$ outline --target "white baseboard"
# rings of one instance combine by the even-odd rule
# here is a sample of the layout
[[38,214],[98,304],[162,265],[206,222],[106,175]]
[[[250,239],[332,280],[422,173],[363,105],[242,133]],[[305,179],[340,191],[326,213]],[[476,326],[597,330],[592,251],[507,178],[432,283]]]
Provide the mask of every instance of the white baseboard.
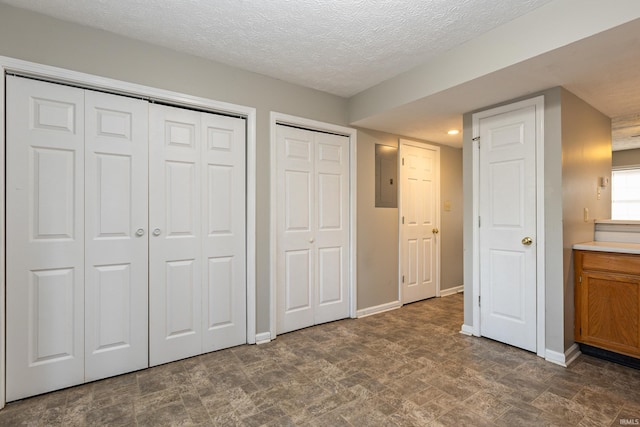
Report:
[[565,353],[565,361],[567,366],[568,366],[576,360],[581,353],[580,349],[577,343],[574,343]]
[[357,318],[360,318],[392,310],[396,309],[401,307],[402,305],[400,301],[395,301],[383,304],[359,310],[357,310],[356,315]]
[[575,342],[572,346],[563,353],[556,352],[548,349],[545,350],[545,360],[558,365],[565,367],[569,366],[581,353],[577,344]]
[[442,297],[449,296],[454,294],[463,292],[464,290],[464,286],[462,285],[461,285],[453,287],[442,290],[440,290],[440,297]]
[[461,327],[460,333],[469,336],[473,336],[473,327],[465,324],[464,323]]
[[255,341],[256,339],[256,344],[263,344],[267,343],[271,341],[271,336],[270,332],[262,332],[264,333],[260,333],[256,334]]

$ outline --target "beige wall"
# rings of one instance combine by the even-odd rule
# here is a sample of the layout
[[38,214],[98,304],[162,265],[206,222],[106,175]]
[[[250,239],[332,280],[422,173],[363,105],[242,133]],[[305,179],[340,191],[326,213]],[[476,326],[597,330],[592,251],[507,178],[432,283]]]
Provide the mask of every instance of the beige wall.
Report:
[[640,149],[632,149],[628,150],[613,151],[612,155],[612,167],[616,168],[625,167],[633,167],[640,166]]
[[[603,191],[600,200],[596,199],[597,177],[610,175],[611,155],[611,131],[609,119],[565,89],[557,87],[526,97],[545,96],[544,131],[544,174],[545,268],[545,331],[546,349],[562,354],[573,344],[573,269],[571,257],[571,248],[573,244],[593,239],[594,227],[593,221],[583,222],[583,208],[588,207],[592,218],[609,218],[611,201],[609,189]],[[471,209],[473,197],[471,176],[472,166],[472,113],[464,114],[464,199],[465,203],[464,224],[465,325],[473,326],[472,309],[474,301],[471,294],[473,273],[472,262],[472,237],[473,221]],[[508,101],[500,105],[508,104],[525,98]]]
[[[375,208],[375,144],[381,144],[397,147],[400,136],[364,129],[358,129],[358,199],[357,203],[358,245],[358,310],[398,301],[398,208]],[[439,145],[441,152],[441,229],[441,291],[462,285],[462,154],[463,150]],[[450,201],[451,211],[444,211],[444,200]]]
[[269,331],[269,220],[269,184],[270,180],[269,159],[269,112],[274,111],[340,125],[347,125],[347,101],[342,98],[199,58],[122,37],[106,32],[68,23],[41,15],[0,4],[0,55],[73,70],[197,96],[253,107],[257,109],[257,233],[256,237],[257,255],[257,333]]
[[[574,342],[574,287],[572,246],[577,243],[594,240],[594,219],[609,219],[611,215],[611,186],[601,189],[600,199],[597,198],[598,177],[610,177],[612,157],[611,146],[611,120],[606,116],[563,88],[561,96],[562,102],[562,180],[564,292],[565,307],[564,318],[564,349],[568,349]],[[589,211],[589,221],[585,222],[583,211],[586,207]]]

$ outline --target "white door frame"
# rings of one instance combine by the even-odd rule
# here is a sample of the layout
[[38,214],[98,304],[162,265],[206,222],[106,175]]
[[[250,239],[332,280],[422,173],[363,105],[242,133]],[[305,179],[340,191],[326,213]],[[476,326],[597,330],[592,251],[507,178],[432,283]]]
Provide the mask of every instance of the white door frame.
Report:
[[[237,105],[122,81],[16,59],[8,57],[0,56],[0,69],[2,80],[0,87],[0,162],[0,223],[4,229],[6,225],[5,212],[5,136],[5,86],[4,82],[6,73],[12,73],[44,79],[49,81],[75,85],[90,89],[104,90],[112,93],[153,99],[174,105],[200,109],[215,113],[223,113],[236,115],[246,119],[247,132],[246,137],[246,212],[247,218],[246,235],[247,301],[247,343],[252,344],[256,342],[256,247],[255,243],[256,227],[256,108]],[[6,404],[4,371],[6,367],[5,352],[5,317],[5,294],[6,290],[5,277],[5,247],[6,243],[4,233],[0,233],[0,368],[3,372],[0,376],[0,409]]]
[[536,314],[537,320],[537,355],[545,358],[545,269],[544,186],[544,95],[472,114],[472,179],[473,204],[472,209],[473,217],[472,250],[472,301],[473,335],[481,337],[480,310],[479,302],[480,292],[480,229],[478,220],[480,209],[480,172],[479,139],[480,134],[479,127],[480,119],[525,107],[534,106],[536,113],[535,121],[536,125],[536,219],[537,237],[536,264],[537,310]]
[[298,127],[313,131],[327,132],[347,136],[349,140],[349,171],[350,175],[349,192],[349,221],[350,231],[349,242],[350,246],[349,267],[349,281],[350,317],[355,319],[357,306],[356,297],[357,270],[356,225],[356,208],[357,202],[356,183],[357,161],[356,157],[357,129],[322,122],[271,111],[270,116],[270,155],[271,159],[270,194],[270,286],[270,331],[257,334],[256,338],[257,342],[267,342],[276,338],[277,332],[276,328],[277,312],[277,268],[277,247],[276,243],[277,229],[277,177],[275,172],[277,167],[276,150],[277,144],[276,125],[280,124]]
[[[404,299],[402,282],[403,270],[402,272],[403,260],[403,250],[404,236],[402,224],[402,206],[403,189],[402,146],[405,144],[436,151],[438,158],[437,170],[438,182],[438,187],[434,189],[436,196],[437,205],[435,209],[435,220],[436,226],[439,230],[441,225],[440,210],[440,189],[441,185],[440,180],[441,175],[440,168],[440,147],[426,143],[399,138],[398,147],[398,221],[398,234],[399,238],[398,245],[398,294],[400,305],[404,305]],[[438,234],[435,247],[436,291],[435,297],[440,297],[441,277],[441,238]]]

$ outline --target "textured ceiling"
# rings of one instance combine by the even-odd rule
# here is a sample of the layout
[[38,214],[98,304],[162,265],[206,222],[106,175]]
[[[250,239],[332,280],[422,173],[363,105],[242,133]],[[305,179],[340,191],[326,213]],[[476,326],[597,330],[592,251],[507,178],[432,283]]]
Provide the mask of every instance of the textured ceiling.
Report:
[[[159,45],[279,79],[345,97],[351,96],[414,67],[429,62],[445,52],[547,3],[552,0],[0,0],[0,2]],[[355,125],[458,147],[462,147],[462,135],[448,136],[445,131],[462,126],[462,113],[555,86],[563,86],[612,118],[614,150],[640,147],[640,63],[640,19],[617,29],[610,30],[494,73],[358,122]]]
[[430,59],[485,32],[541,6],[551,0],[222,0],[0,0],[1,3],[32,10],[61,19],[94,27],[192,54],[294,83],[346,97],[353,95]]

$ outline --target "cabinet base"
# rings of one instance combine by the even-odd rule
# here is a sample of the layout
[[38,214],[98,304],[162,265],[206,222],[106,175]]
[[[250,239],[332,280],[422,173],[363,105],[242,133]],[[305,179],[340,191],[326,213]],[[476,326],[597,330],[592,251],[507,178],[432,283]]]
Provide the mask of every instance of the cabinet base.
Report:
[[603,349],[591,346],[586,344],[578,343],[581,351],[584,354],[602,359],[640,370],[640,359]]

